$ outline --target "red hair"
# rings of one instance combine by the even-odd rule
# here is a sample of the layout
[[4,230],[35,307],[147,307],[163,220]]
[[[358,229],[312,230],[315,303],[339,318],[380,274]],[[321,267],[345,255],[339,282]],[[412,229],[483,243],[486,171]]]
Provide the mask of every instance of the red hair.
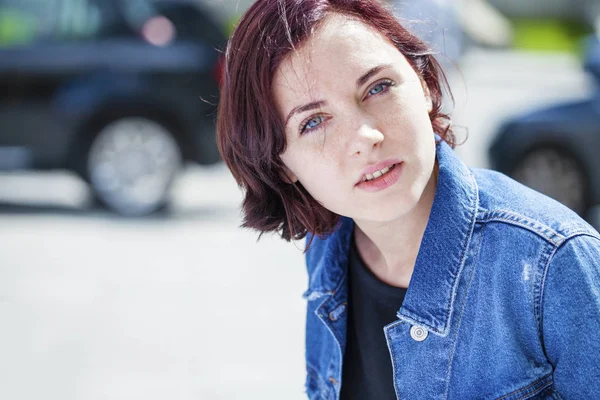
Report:
[[395,45],[429,88],[433,106],[430,116],[434,132],[451,145],[456,145],[448,115],[442,112],[442,88],[447,82],[442,70],[428,46],[405,29],[383,3],[377,0],[257,0],[243,16],[228,42],[223,86],[221,92],[217,124],[217,141],[222,157],[245,194],[242,207],[244,216],[243,227],[252,228],[262,232],[278,232],[285,240],[302,239],[308,232],[318,235],[325,235],[335,230],[339,216],[326,209],[311,196],[300,183],[290,184],[284,180],[283,165],[280,157],[287,146],[282,119],[277,110],[272,90],[272,83],[275,72],[285,58],[309,38],[329,14],[336,13],[351,16],[374,28]]

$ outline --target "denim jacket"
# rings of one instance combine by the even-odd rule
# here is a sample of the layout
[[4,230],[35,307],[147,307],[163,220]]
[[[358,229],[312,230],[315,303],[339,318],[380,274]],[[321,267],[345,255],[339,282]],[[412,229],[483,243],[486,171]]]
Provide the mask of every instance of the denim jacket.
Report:
[[[496,172],[480,169],[468,169],[453,153],[450,147],[443,142],[437,145],[439,172],[436,194],[406,296],[395,321],[383,328],[392,361],[395,393],[399,399],[600,399],[600,236],[592,227],[564,206]],[[348,310],[347,260],[354,224],[351,219],[343,218],[335,232],[327,237],[315,237],[306,257],[310,285],[304,296],[307,300],[306,342],[307,394],[310,399],[338,400],[341,386],[343,353],[345,348]]]

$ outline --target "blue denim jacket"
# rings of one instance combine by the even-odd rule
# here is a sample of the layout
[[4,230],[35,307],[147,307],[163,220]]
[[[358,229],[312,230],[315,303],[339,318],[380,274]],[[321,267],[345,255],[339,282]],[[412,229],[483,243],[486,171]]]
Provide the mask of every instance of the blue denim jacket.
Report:
[[[449,146],[442,142],[436,147],[439,170],[437,191],[405,299],[397,314],[398,319],[383,329],[392,360],[395,392],[399,399],[600,399],[600,236],[594,229],[567,208],[499,173],[481,169],[468,169],[453,153]],[[307,394],[310,399],[338,399],[342,382],[342,363],[346,340],[346,324],[348,312],[347,259],[354,222],[344,217],[335,233],[325,238],[315,237],[306,257],[310,285],[305,295],[308,305],[306,332]]]

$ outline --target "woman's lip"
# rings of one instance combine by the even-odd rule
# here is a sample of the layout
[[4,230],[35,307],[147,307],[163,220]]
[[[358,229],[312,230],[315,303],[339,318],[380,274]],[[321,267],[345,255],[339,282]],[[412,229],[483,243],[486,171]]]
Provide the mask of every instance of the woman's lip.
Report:
[[383,170],[384,168],[391,167],[392,165],[400,163],[400,161],[396,159],[397,160],[391,159],[390,159],[374,164],[366,168],[362,171],[362,174],[360,179],[357,183],[357,184],[363,182],[367,174],[372,174],[377,171]]
[[392,169],[385,174],[379,177],[369,181],[363,181],[356,184],[356,187],[362,190],[369,192],[376,192],[387,188],[395,184],[398,180],[402,172],[403,168],[403,163],[401,162],[397,164],[394,164]]

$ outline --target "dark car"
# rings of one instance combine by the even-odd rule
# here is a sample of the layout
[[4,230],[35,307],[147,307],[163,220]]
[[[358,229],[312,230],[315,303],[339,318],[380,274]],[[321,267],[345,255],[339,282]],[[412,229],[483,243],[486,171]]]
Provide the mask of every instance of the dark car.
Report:
[[[492,167],[539,191],[556,199],[585,217],[592,206],[600,203],[600,97],[600,91],[596,90],[595,94],[588,99],[561,104],[531,112],[508,121],[500,129],[490,149],[490,159]],[[600,84],[600,43],[595,37],[588,42],[585,70],[593,76],[596,82]]]
[[215,18],[195,3],[171,0],[0,0],[0,170],[27,169],[69,169],[75,171],[88,182],[100,201],[121,214],[140,215],[152,212],[166,204],[171,184],[183,162],[189,160],[202,164],[210,164],[219,160],[215,137],[214,121],[222,66],[220,49],[224,48],[227,39]]

